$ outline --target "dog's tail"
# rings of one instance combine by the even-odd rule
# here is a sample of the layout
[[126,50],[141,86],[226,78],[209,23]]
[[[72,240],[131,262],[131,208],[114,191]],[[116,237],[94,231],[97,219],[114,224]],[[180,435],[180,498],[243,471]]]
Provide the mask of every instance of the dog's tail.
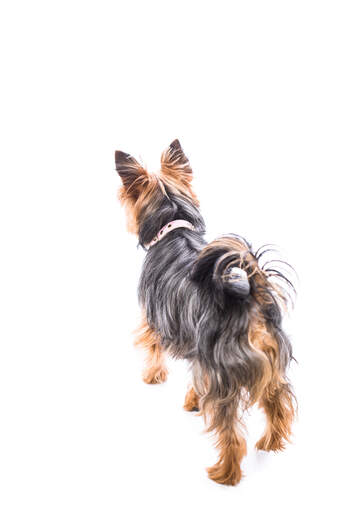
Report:
[[208,289],[220,296],[226,294],[232,298],[241,299],[245,299],[249,296],[251,288],[249,278],[252,262],[250,262],[249,254],[251,248],[245,240],[235,235],[224,237],[216,240],[206,246],[200,254],[193,271],[193,277],[195,281],[200,282]]

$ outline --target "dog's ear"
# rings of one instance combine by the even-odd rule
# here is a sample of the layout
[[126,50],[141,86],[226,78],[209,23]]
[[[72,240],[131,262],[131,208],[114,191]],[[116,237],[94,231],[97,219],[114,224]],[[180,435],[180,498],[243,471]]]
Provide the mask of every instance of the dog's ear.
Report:
[[182,148],[178,139],[175,139],[166,150],[162,155],[161,160],[161,171],[164,175],[174,179],[189,183],[192,179],[193,175],[191,166]]
[[147,173],[145,169],[141,166],[137,160],[127,153],[120,151],[115,151],[115,159],[116,169],[122,180],[123,186],[127,194],[134,195],[134,191],[136,191],[138,184],[142,179],[147,177]]

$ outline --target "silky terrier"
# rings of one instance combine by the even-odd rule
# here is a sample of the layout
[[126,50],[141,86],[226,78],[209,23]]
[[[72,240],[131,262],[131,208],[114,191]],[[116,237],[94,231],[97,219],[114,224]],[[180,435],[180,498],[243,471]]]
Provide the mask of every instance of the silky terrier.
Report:
[[188,411],[198,411],[203,415],[208,431],[214,433],[219,456],[217,463],[207,470],[209,477],[220,484],[236,485],[242,477],[240,465],[246,451],[241,412],[258,402],[265,414],[267,423],[264,434],[256,445],[257,450],[274,451],[282,450],[289,439],[296,408],[294,394],[286,374],[287,368],[293,356],[290,342],[282,328],[282,314],[290,298],[291,283],[281,269],[259,263],[262,257],[269,249],[265,246],[255,253],[246,240],[236,235],[223,236],[208,244],[204,240],[205,224],[200,212],[198,200],[192,189],[192,169],[179,141],[175,140],[162,155],[160,174],[149,174],[138,161],[128,154],[120,151],[115,152],[116,169],[123,182],[118,196],[126,210],[128,230],[138,236],[139,245],[147,251],[138,288],[139,301],[142,309],[142,321],[136,336],[136,345],[144,348],[147,356],[143,380],[149,384],[163,383],[167,377],[165,354],[188,360],[192,374],[192,381],[185,398],[184,408]]

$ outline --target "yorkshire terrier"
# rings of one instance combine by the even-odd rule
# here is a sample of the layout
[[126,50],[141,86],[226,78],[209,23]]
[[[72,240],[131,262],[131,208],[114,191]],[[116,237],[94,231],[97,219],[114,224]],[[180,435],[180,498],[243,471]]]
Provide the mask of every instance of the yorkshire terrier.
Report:
[[192,170],[179,142],[175,139],[162,155],[160,174],[150,174],[129,154],[119,151],[115,152],[116,168],[122,180],[119,197],[126,210],[128,230],[138,236],[139,244],[147,251],[139,284],[138,295],[143,314],[141,326],[137,332],[136,345],[143,347],[147,354],[147,364],[142,379],[149,384],[163,383],[167,377],[165,355],[186,359],[190,364],[193,380],[185,398],[184,408],[188,411],[200,411],[204,418],[208,431],[215,434],[219,457],[217,463],[207,470],[210,478],[221,484],[236,485],[242,477],[240,465],[246,451],[240,412],[258,402],[265,413],[267,422],[266,431],[256,445],[257,450],[274,451],[282,450],[290,439],[292,423],[295,415],[295,397],[286,374],[289,363],[293,357],[291,343],[282,328],[282,313],[290,297],[288,290],[292,285],[284,273],[278,269],[260,264],[260,259],[269,249],[263,247],[255,253],[245,239],[236,235],[224,236],[208,244],[204,241],[205,225],[199,210],[198,200],[191,187]]

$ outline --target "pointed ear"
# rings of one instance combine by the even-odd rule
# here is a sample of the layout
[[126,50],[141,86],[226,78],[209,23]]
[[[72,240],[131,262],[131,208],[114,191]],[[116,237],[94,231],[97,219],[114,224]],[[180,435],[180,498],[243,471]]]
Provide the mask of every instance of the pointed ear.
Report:
[[185,182],[189,183],[192,179],[192,169],[186,156],[182,148],[178,139],[175,139],[170,145],[167,149],[162,155],[161,160],[161,172],[175,179],[179,179]]
[[116,169],[122,180],[123,185],[127,192],[132,191],[132,186],[137,179],[143,177],[148,176],[145,170],[137,161],[137,160],[127,153],[120,151],[115,151],[115,159]]

